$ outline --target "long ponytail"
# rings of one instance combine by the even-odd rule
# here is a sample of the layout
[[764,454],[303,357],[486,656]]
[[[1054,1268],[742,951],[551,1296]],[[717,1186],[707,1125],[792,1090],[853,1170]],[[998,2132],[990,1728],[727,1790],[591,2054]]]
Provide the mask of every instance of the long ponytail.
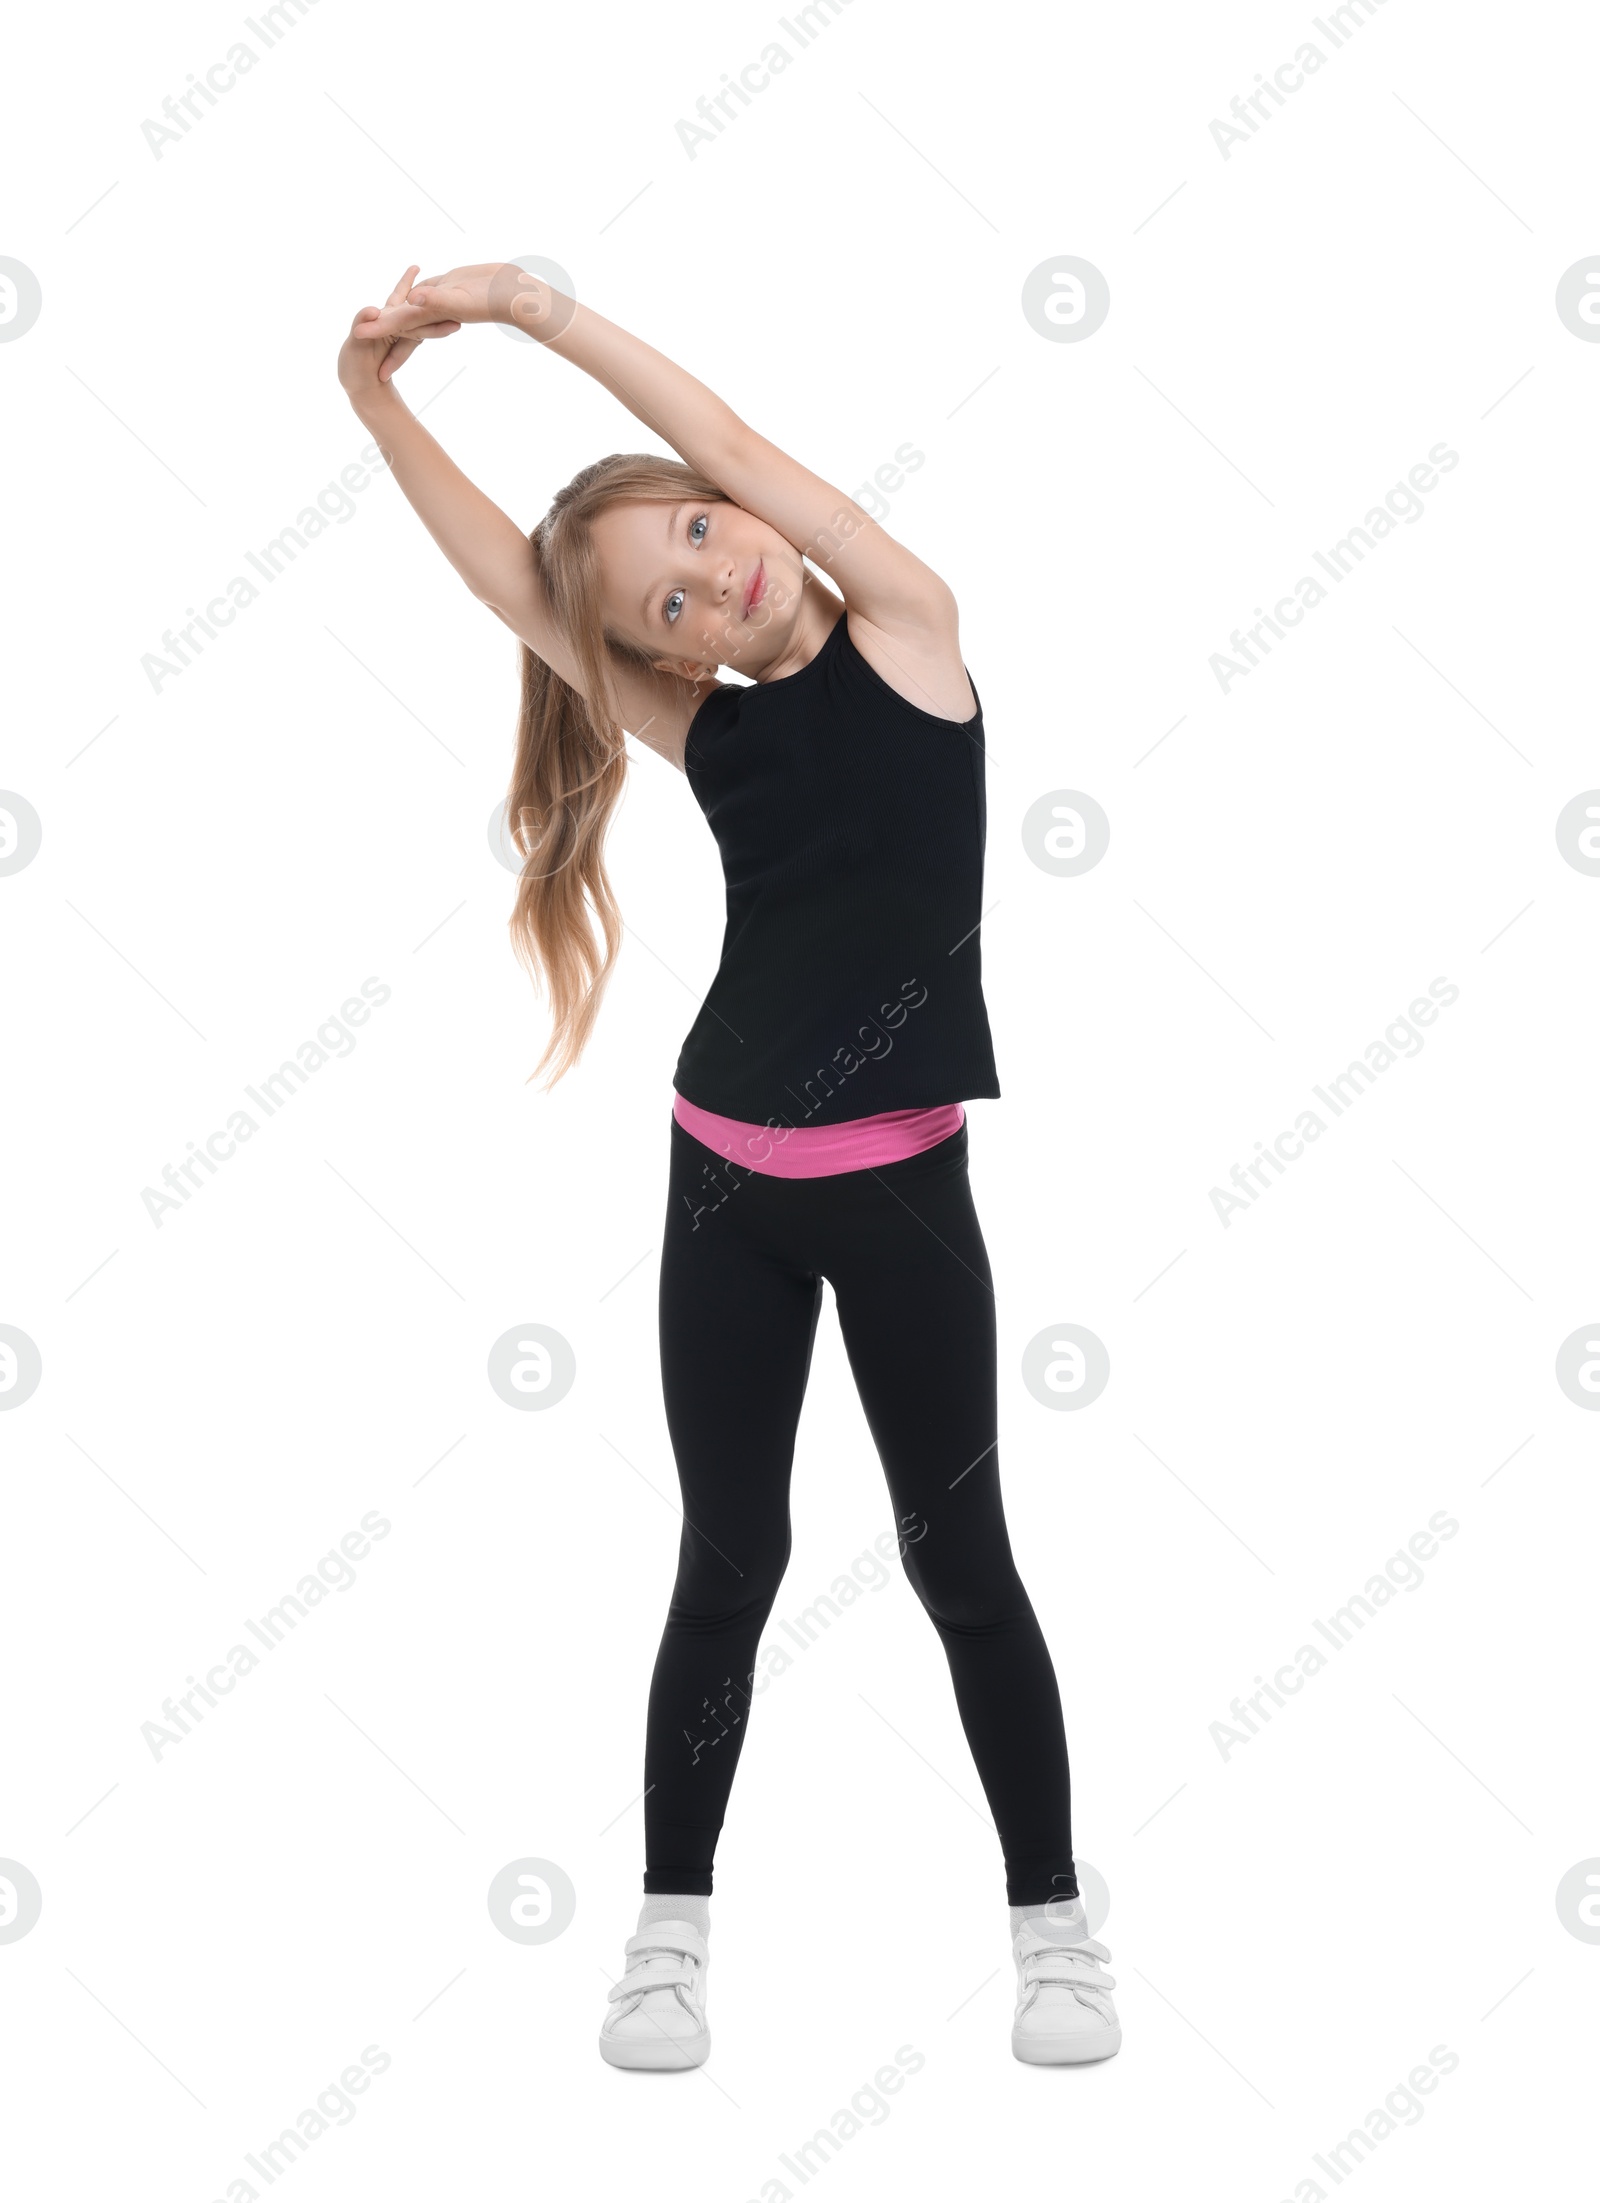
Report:
[[651,659],[606,631],[592,522],[599,513],[622,501],[672,504],[694,496],[723,503],[725,493],[681,462],[651,455],[615,454],[583,468],[558,495],[530,538],[551,610],[582,674],[582,691],[567,683],[525,643],[521,646],[521,691],[515,755],[507,801],[508,832],[524,860],[509,928],[515,955],[547,995],[551,1018],[550,1038],[533,1075],[548,1071],[551,1085],[575,1065],[590,1035],[619,950],[623,925],[604,864],[604,839],[627,773],[625,737],[612,676],[619,660],[650,669]]

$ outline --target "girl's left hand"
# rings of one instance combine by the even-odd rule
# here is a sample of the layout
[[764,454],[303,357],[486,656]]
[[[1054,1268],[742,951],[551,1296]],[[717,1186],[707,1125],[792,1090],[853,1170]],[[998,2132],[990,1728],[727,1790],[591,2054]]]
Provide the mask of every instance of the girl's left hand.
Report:
[[437,334],[441,324],[498,323],[547,340],[560,334],[573,314],[573,301],[554,291],[548,283],[522,269],[518,263],[508,261],[459,267],[413,285],[408,293],[396,293],[382,313],[379,324],[383,332]]

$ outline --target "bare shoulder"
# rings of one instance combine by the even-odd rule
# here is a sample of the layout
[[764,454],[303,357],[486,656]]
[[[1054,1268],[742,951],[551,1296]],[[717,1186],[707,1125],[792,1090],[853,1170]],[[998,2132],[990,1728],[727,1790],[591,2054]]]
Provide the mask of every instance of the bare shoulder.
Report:
[[[697,710],[714,688],[725,685],[710,679],[695,683],[630,659],[613,657],[609,673],[614,702],[626,733],[682,770],[685,738]],[[583,671],[553,615],[535,552],[512,568],[492,597],[485,592],[483,600],[508,628],[568,686],[583,691]]]
[[710,695],[729,684],[710,679],[695,683],[670,675],[649,672],[631,665],[617,670],[615,677],[624,726],[635,740],[678,769],[683,770],[686,737],[697,712]]
[[978,707],[962,658],[954,598],[924,625],[896,624],[892,630],[869,621],[853,610],[847,613],[849,637],[860,655],[888,686],[915,707],[935,717],[961,724],[975,717]]

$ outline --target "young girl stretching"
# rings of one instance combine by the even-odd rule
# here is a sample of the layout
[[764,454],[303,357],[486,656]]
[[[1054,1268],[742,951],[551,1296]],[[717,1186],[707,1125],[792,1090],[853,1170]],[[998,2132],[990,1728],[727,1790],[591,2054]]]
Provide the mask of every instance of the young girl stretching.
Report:
[[[645,1746],[645,1902],[599,2040],[615,2066],[689,2067],[709,2053],[705,2000],[713,1857],[747,1724],[757,1647],[790,1555],[790,1463],[826,1279],[893,1503],[906,1575],[944,1644],[961,1719],[1002,1845],[1019,1988],[1011,2042],[1018,2058],[1044,2064],[1103,2059],[1121,2045],[1104,1945],[1090,1939],[1073,1867],[1066,1740],[1052,1660],[1009,1548],[997,1463],[996,1322],[989,1266],[969,1187],[963,1099],[999,1094],[980,976],[985,736],[948,586],[846,496],[763,438],[699,381],[633,336],[511,264],[485,264],[415,285],[413,265],[381,308],[362,308],[339,355],[339,378],[403,492],[469,588],[522,640],[522,697],[507,819],[524,861],[511,928],[516,951],[547,989],[553,1028],[540,1068],[559,1078],[580,1056],[620,942],[602,844],[627,768],[626,732],[684,774],[719,846],[728,888],[723,959],[677,1064],[659,1310],[662,1379],[684,1513],[677,1574],[651,1685]],[[418,342],[491,320],[523,331],[591,375],[681,456],[613,455],[579,471],[529,537],[459,471],[401,400],[391,377]]]

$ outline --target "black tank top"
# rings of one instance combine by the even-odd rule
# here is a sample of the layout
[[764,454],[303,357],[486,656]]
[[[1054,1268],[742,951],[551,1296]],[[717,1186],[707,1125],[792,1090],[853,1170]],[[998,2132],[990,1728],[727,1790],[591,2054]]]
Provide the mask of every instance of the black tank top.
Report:
[[919,709],[891,688],[856,649],[843,614],[814,658],[797,672],[766,684],[720,686],[701,703],[686,735],[685,774],[721,850],[728,913],[720,967],[678,1059],[675,1089],[697,1107],[747,1122],[819,1125],[1000,1093],[981,981],[979,930],[986,817],[982,709],[960,724]]

